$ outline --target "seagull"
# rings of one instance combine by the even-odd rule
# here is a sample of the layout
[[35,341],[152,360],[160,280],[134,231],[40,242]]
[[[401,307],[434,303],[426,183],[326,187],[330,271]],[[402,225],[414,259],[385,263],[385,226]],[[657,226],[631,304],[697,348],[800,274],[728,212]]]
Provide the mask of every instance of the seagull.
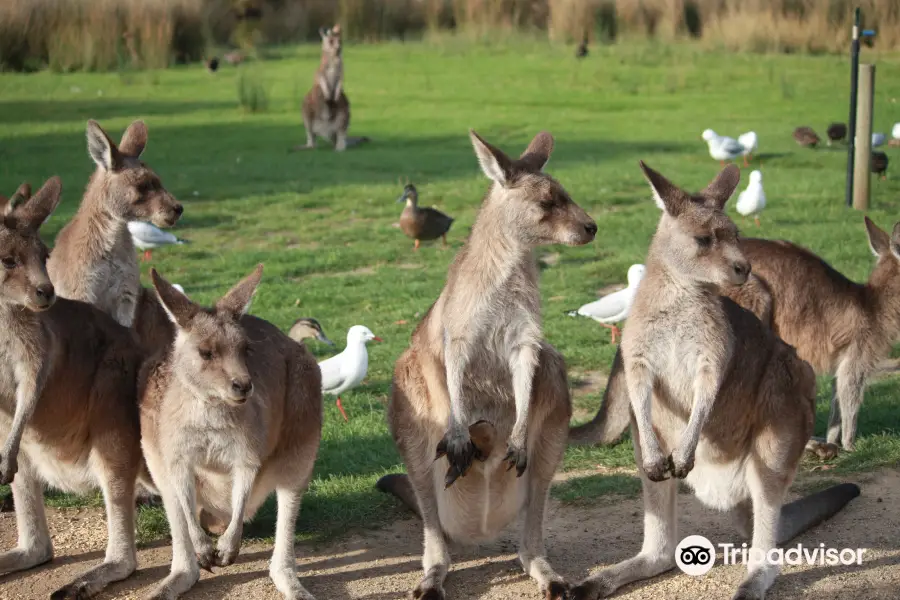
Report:
[[336,404],[340,411],[345,421],[349,421],[342,406],[340,394],[360,384],[367,374],[368,358],[366,343],[370,341],[382,342],[383,340],[372,333],[367,327],[360,325],[355,325],[348,330],[346,348],[342,352],[319,363],[322,377],[322,392],[337,396]]
[[134,244],[137,248],[144,251],[143,260],[150,260],[152,257],[152,249],[166,245],[187,243],[187,240],[178,239],[173,233],[166,232],[149,223],[141,221],[129,221],[127,225]]
[[893,139],[900,139],[900,122],[893,124],[892,132],[891,134]]
[[735,139],[728,137],[720,136],[710,129],[706,129],[702,134],[702,138],[707,142],[709,149],[710,156],[714,159],[719,161],[724,166],[726,160],[729,161],[733,160],[740,156],[744,155],[745,149],[743,145]]
[[758,147],[758,140],[757,135],[754,131],[750,131],[741,135],[737,138],[738,143],[744,147],[743,157],[744,155],[744,166],[749,166],[748,159],[752,159],[752,155]]
[[593,302],[584,305],[573,311],[567,311],[568,316],[582,316],[591,318],[598,322],[604,327],[611,329],[612,338],[611,343],[615,344],[617,336],[620,332],[616,324],[626,319],[637,290],[639,284],[643,277],[645,269],[644,264],[634,264],[627,270],[627,278],[628,284],[626,288],[607,295]]
[[746,189],[740,193],[736,205],[737,212],[745,217],[749,216],[753,216],[756,226],[760,225],[758,217],[759,212],[765,207],[766,199],[762,184],[762,173],[758,170],[753,170],[750,175],[750,180]]
[[872,133],[872,139],[871,146],[874,148],[879,147],[885,143],[886,138],[885,134],[881,133]]

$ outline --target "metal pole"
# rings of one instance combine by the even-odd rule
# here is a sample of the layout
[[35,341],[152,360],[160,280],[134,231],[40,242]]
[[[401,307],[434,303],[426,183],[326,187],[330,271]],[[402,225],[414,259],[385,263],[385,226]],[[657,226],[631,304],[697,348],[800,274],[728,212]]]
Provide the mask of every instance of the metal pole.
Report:
[[849,117],[847,179],[845,197],[847,206],[851,207],[853,203],[854,165],[855,148],[858,82],[860,9],[858,6],[855,10],[854,25],[852,31],[851,56],[850,112]]
[[875,66],[870,64],[861,64],[859,70],[859,97],[857,121],[857,138],[855,146],[854,182],[853,193],[853,208],[860,210],[867,210],[869,206],[871,171],[871,150],[875,76]]

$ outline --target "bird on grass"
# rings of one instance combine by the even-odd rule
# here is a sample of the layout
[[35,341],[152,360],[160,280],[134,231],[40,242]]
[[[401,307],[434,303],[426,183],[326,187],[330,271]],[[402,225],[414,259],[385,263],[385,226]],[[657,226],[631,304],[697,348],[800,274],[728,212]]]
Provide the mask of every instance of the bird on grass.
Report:
[[795,129],[793,133],[793,137],[800,146],[815,148],[820,141],[819,137],[812,128],[805,126],[800,126]]
[[738,213],[745,217],[752,216],[757,226],[760,226],[758,215],[762,211],[766,204],[766,199],[762,184],[762,176],[760,170],[753,170],[750,175],[750,180],[746,189],[741,192],[736,203],[736,208]]
[[218,68],[219,64],[219,59],[215,56],[211,58],[204,61],[209,72],[216,72]]
[[724,136],[720,136],[710,129],[705,129],[701,136],[707,143],[710,156],[714,159],[719,161],[723,167],[726,161],[731,161],[739,157],[744,155],[745,149],[743,145],[738,141],[732,138]]
[[877,175],[880,175],[882,180],[886,180],[886,172],[889,163],[887,154],[880,151],[875,151],[871,153],[871,171]]
[[828,138],[827,144],[830,146],[832,142],[843,141],[847,134],[847,128],[846,124],[836,122],[829,125],[826,133]]
[[418,206],[418,195],[414,184],[407,184],[397,202],[407,202],[401,214],[400,221],[400,228],[406,235],[415,241],[414,249],[419,250],[421,240],[434,240],[441,237],[445,248],[447,245],[446,235],[454,221],[453,218],[436,209],[428,207],[422,208]]
[[900,122],[898,122],[893,125],[891,134],[893,139],[900,139]]
[[296,320],[289,330],[288,336],[300,344],[306,339],[315,339],[330,346],[335,345],[325,334],[319,322],[313,318],[304,317]]
[[569,316],[581,316],[588,317],[600,323],[603,327],[611,329],[611,343],[615,344],[620,331],[616,324],[626,319],[635,296],[638,286],[644,275],[645,267],[641,264],[634,264],[627,270],[627,287],[607,295],[593,302],[584,305],[573,311],[566,311]]
[[361,383],[367,374],[368,362],[368,356],[366,345],[369,341],[381,342],[384,340],[374,335],[366,326],[356,325],[348,330],[346,347],[342,352],[319,363],[322,379],[322,393],[337,396],[336,404],[345,421],[349,420],[343,407],[340,396],[343,392],[355,387]]
[[757,134],[753,131],[751,131],[738,136],[737,140],[743,147],[744,166],[749,166],[748,158],[752,160],[752,155],[756,150],[758,146],[758,139]]
[[882,146],[886,142],[886,138],[885,134],[881,133],[873,133],[871,140],[871,146],[873,148]]
[[581,59],[587,56],[588,52],[588,34],[585,32],[582,42],[577,46],[575,55],[577,59]]
[[179,239],[173,234],[162,230],[150,223],[139,221],[129,221],[127,225],[134,244],[137,248],[144,251],[143,260],[151,260],[152,256],[152,249],[167,245],[179,245],[188,243],[188,240]]

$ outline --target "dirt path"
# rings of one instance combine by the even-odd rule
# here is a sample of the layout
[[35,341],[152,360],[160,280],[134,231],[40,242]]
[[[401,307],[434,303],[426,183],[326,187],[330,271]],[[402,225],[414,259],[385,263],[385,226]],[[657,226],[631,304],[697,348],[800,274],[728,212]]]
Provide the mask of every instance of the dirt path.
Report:
[[[802,598],[854,600],[896,599],[900,593],[900,469],[856,477],[864,492],[839,515],[790,544],[809,547],[868,548],[862,566],[818,566],[786,567],[767,598],[771,600]],[[420,578],[421,529],[418,520],[410,518],[376,531],[364,532],[324,546],[298,546],[300,575],[306,587],[320,600],[360,599],[377,600],[400,599]],[[642,532],[639,499],[578,506],[551,505],[548,511],[548,557],[560,573],[575,581],[596,568],[628,557],[639,549]],[[51,525],[58,558],[51,564],[29,572],[0,577],[0,600],[41,598],[102,557],[106,537],[102,513],[92,509],[50,511]],[[446,584],[448,598],[494,600],[540,598],[534,586],[515,563],[516,532],[512,530],[495,543],[478,548],[452,548],[454,564]],[[280,598],[267,576],[267,562],[272,548],[260,545],[245,545],[237,564],[211,575],[206,573],[185,599],[251,598],[265,600]],[[744,572],[741,566],[721,566],[721,553],[712,572],[697,579],[676,571],[624,589],[617,599],[729,599]],[[130,579],[112,587],[102,598],[140,598],[167,573],[171,554],[168,545],[159,544],[139,551],[140,570]],[[714,542],[740,542],[726,518],[701,507],[693,498],[681,495],[681,535],[702,534]],[[0,515],[0,548],[11,548],[15,539],[15,517],[8,513]]]

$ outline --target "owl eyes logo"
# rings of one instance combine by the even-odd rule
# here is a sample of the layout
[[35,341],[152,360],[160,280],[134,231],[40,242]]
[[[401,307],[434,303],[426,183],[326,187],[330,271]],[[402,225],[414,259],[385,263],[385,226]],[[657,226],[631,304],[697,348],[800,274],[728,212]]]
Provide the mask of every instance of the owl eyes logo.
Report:
[[707,538],[697,535],[693,535],[685,538],[677,545],[675,552],[675,560],[678,567],[685,573],[692,576],[699,576],[707,573],[714,566],[716,554],[714,546]]

